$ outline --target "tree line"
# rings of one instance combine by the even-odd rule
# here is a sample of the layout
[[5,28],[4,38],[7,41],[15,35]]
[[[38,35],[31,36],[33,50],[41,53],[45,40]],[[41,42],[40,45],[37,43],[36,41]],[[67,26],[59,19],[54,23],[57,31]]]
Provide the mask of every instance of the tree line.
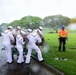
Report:
[[27,16],[23,17],[19,20],[15,20],[12,22],[8,24],[6,23],[2,23],[0,26],[0,31],[4,29],[8,26],[10,25],[14,27],[19,26],[23,28],[27,28],[26,29],[28,28],[35,29],[39,27],[39,26],[43,26],[45,28],[46,27],[47,28],[54,29],[57,33],[58,29],[62,26],[60,25],[65,25],[66,27],[69,23],[76,22],[76,18],[73,18],[71,19],[65,16],[59,15],[54,15],[52,16],[48,16],[43,19],[39,17],[35,16]]

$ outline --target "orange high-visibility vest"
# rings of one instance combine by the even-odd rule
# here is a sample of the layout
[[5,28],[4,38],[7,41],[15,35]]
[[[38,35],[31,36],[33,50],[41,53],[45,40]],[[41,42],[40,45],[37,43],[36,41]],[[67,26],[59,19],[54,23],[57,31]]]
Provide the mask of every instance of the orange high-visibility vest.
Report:
[[58,38],[63,37],[68,37],[68,32],[64,29],[65,30],[60,30],[58,33]]

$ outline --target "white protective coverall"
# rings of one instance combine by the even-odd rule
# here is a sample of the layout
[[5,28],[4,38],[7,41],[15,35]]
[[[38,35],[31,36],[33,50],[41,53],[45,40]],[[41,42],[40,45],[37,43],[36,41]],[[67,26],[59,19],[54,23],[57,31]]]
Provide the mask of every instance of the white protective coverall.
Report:
[[36,32],[37,33],[38,31],[43,38],[44,36],[41,30],[39,29],[37,29],[32,32]]
[[11,63],[12,61],[12,53],[11,46],[12,48],[11,43],[14,42],[14,38],[12,34],[9,30],[5,30],[7,31],[4,31],[3,35],[2,33],[3,45],[6,51],[7,62]]
[[35,50],[37,52],[39,61],[42,61],[43,60],[41,51],[37,45],[36,46],[36,42],[41,43],[42,42],[40,37],[38,37],[40,36],[36,34],[38,33],[30,33],[27,37],[29,41],[27,45],[28,50],[28,54],[27,52],[25,63],[30,63],[30,59],[32,50]]
[[15,29],[12,31],[12,33],[15,37],[16,36],[20,33],[20,31]]
[[16,44],[16,37],[19,33],[20,35],[20,30],[18,30],[14,29],[12,32],[13,35],[15,40],[13,44],[14,47]]
[[37,33],[40,37],[42,41],[41,44],[38,44],[38,47],[41,49],[42,44],[44,40],[44,36],[41,30],[39,29],[34,30],[33,32]]
[[23,43],[23,38],[19,33],[16,38],[16,47],[19,52],[19,56],[17,62],[17,63],[21,63],[24,62],[23,53],[23,46],[25,43],[24,41]]
[[44,37],[43,33],[41,33],[43,32],[38,29],[37,31],[39,31],[39,32],[42,36],[43,37]]

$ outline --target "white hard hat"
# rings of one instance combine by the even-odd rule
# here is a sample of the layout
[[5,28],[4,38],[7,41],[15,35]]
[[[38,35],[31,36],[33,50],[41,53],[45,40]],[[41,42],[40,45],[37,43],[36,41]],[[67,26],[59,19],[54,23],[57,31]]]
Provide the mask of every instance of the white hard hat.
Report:
[[26,34],[22,29],[20,32],[25,35]]
[[8,26],[8,28],[13,29],[13,27],[12,26]]
[[43,29],[44,28],[40,26],[39,29]]
[[28,32],[32,32],[32,29],[27,29]]
[[21,27],[19,26],[16,27],[19,29],[21,29]]

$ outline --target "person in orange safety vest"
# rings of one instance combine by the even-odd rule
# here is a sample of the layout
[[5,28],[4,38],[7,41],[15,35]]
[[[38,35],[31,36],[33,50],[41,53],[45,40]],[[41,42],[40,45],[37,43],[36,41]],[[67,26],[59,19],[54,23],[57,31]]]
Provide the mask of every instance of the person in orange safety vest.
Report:
[[68,39],[68,33],[66,29],[65,31],[65,26],[63,25],[62,24],[61,29],[58,33],[59,44],[59,48],[58,48],[60,52],[61,50],[61,46],[63,45],[62,49],[63,47],[63,51],[67,51],[65,50],[66,48],[65,49],[66,39]]

